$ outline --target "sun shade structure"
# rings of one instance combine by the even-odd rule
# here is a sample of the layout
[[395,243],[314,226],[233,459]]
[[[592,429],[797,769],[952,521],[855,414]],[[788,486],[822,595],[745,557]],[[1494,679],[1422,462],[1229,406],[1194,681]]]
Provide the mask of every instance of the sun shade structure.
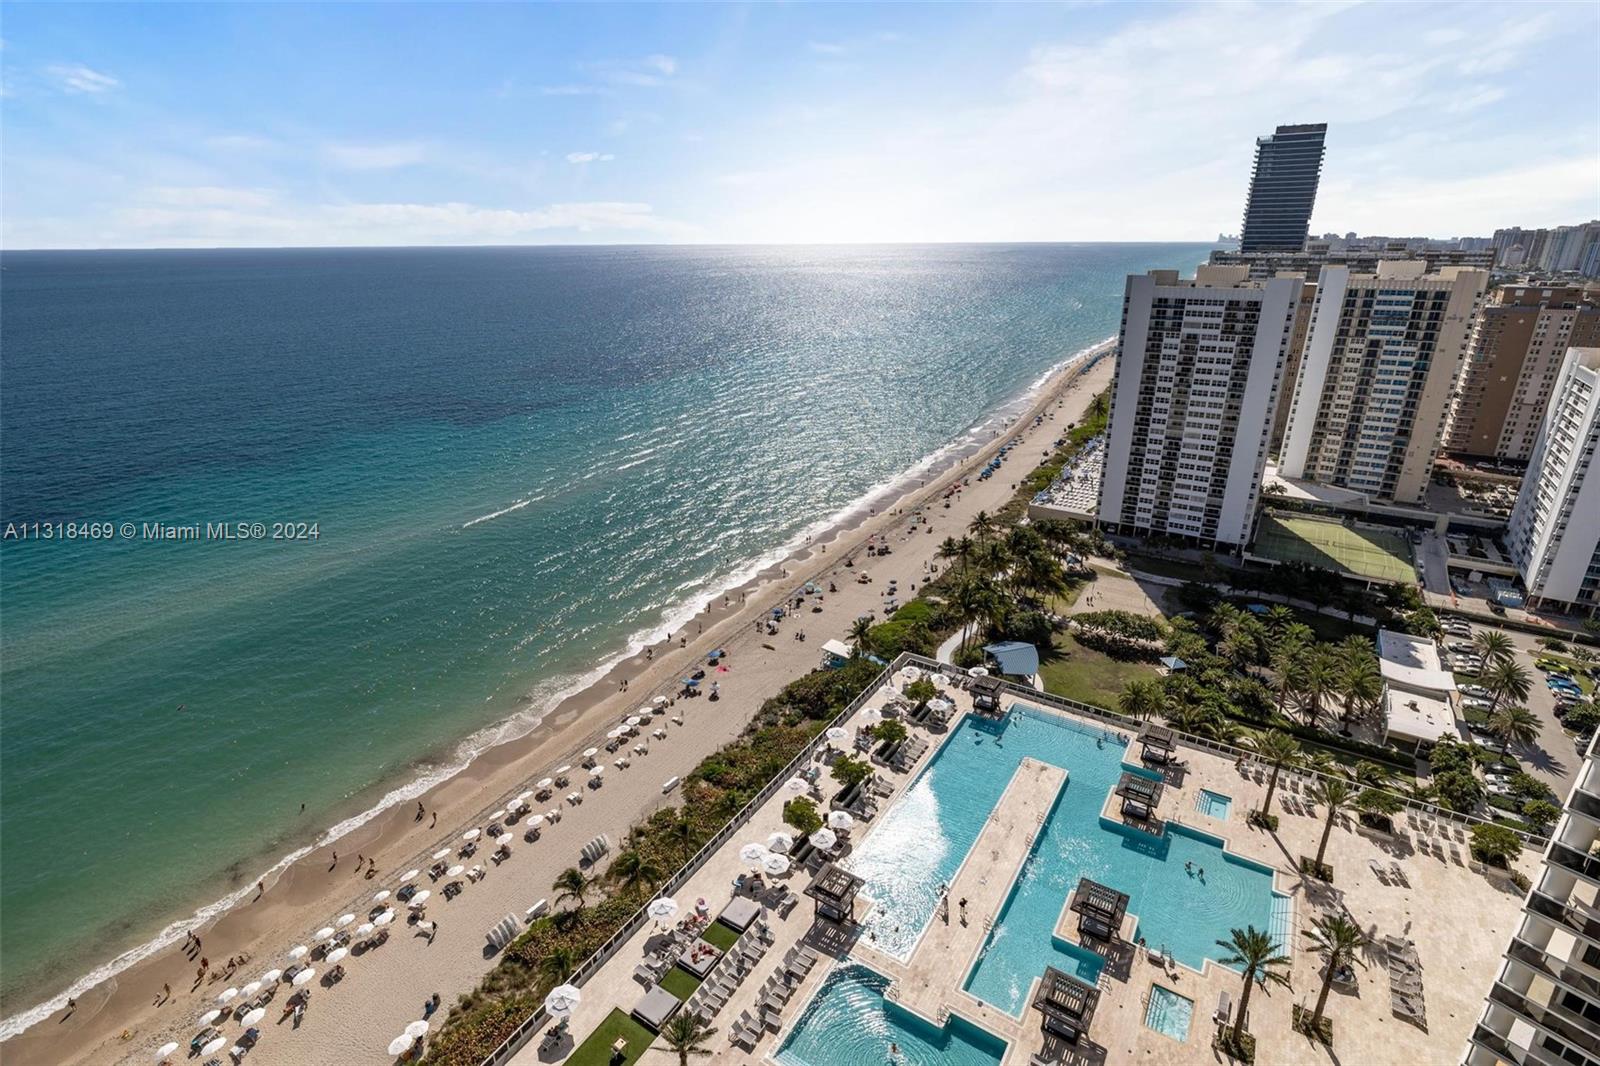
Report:
[[1039,659],[1037,649],[1033,644],[1019,641],[1006,641],[985,646],[982,650],[995,661],[1002,674],[1030,677],[1038,673]]
[[1032,1005],[1043,1014],[1043,1030],[1074,1044],[1088,1031],[1100,994],[1098,989],[1053,967],[1047,967],[1041,980],[1038,994]]
[[650,989],[639,1001],[632,1010],[631,1016],[652,1032],[660,1032],[667,1022],[682,1007],[682,1001],[666,989],[658,985]]
[[1004,683],[1002,678],[990,676],[981,676],[973,679],[968,687],[973,696],[974,708],[983,713],[996,713],[999,708],[999,699]]
[[830,862],[823,865],[814,879],[803,892],[815,900],[815,916],[842,923],[854,923],[854,899],[865,881]]
[[1071,898],[1070,909],[1079,915],[1079,934],[1094,936],[1103,940],[1114,940],[1119,936],[1130,898],[1128,895],[1086,878],[1081,878]]
[[1147,725],[1138,737],[1141,745],[1141,757],[1143,761],[1164,764],[1170,763],[1176,750],[1176,741],[1174,732],[1166,726]]
[[1132,772],[1124,771],[1114,793],[1122,798],[1122,813],[1146,820],[1153,818],[1161,797],[1163,787],[1161,782]]

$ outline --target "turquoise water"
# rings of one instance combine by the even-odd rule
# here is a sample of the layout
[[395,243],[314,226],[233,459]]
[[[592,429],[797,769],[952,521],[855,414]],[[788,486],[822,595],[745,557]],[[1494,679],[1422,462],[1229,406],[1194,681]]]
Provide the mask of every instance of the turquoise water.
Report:
[[1199,813],[1217,819],[1226,820],[1231,809],[1231,797],[1201,788],[1196,799],[1196,809]]
[[941,883],[949,883],[1024,756],[1067,769],[1068,778],[965,984],[972,995],[1019,1015],[1030,983],[1050,964],[1092,983],[1103,966],[1099,956],[1052,937],[1063,907],[1082,876],[1129,894],[1129,912],[1139,917],[1137,932],[1154,948],[1166,947],[1180,963],[1199,969],[1204,960],[1227,954],[1214,944],[1233,928],[1251,925],[1285,936],[1288,898],[1274,895],[1270,870],[1225,854],[1218,839],[1170,822],[1161,839],[1099,818],[1102,805],[1121,774],[1123,745],[1102,730],[1019,703],[998,723],[967,716],[848,862],[868,882],[863,891],[877,902],[865,925],[880,947],[904,957],[934,912]]
[[1187,1039],[1193,1012],[1193,1001],[1162,986],[1154,985],[1151,992],[1144,1022],[1146,1026],[1181,1043]]
[[[867,1066],[881,1063],[902,1066],[998,1066],[1008,1046],[1002,1039],[955,1016],[943,1030],[885,1000],[883,995],[889,980],[860,964],[846,964],[834,970],[810,1002],[776,1054],[777,1061],[785,1066]],[[898,1045],[898,1054],[891,1054],[891,1045]]]
[[318,522],[319,539],[299,542],[0,541],[0,687],[4,693],[4,743],[0,747],[0,1007],[7,1016],[232,889],[245,890],[281,856],[425,775],[443,775],[501,732],[529,729],[557,695],[644,636],[688,615],[714,590],[951,442],[966,438],[1058,361],[1116,332],[1126,273],[1201,262],[1196,244],[793,248],[533,248],[4,253],[4,314],[0,318],[0,521]]

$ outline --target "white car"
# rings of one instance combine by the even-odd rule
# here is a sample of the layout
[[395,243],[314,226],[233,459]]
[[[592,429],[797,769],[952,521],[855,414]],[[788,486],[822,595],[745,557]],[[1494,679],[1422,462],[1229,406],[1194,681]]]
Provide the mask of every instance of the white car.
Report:
[[1484,698],[1492,696],[1490,691],[1483,686],[1474,684],[1461,685],[1459,691],[1465,696]]
[[1466,697],[1461,701],[1463,706],[1469,708],[1487,710],[1491,708],[1492,704],[1490,700],[1479,697]]

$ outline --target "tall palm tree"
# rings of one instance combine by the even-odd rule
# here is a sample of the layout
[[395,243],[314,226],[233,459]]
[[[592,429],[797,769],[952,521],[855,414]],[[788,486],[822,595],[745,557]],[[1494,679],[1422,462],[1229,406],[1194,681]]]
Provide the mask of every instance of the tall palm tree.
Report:
[[1296,622],[1296,617],[1293,611],[1280,603],[1269,608],[1265,617],[1267,626],[1275,636],[1282,638]]
[[858,658],[863,657],[871,652],[871,631],[873,624],[871,619],[867,617],[859,617],[851,624],[848,635],[852,646],[852,656]]
[[686,863],[699,848],[698,829],[688,807],[684,806],[675,809],[672,816],[673,820],[668,828],[669,833],[677,840],[683,859]]
[[1326,807],[1326,819],[1314,864],[1316,870],[1322,869],[1325,852],[1336,816],[1357,795],[1354,786],[1344,779],[1337,777],[1328,777],[1320,780],[1311,793],[1310,797],[1313,802]]
[[1338,675],[1332,656],[1323,648],[1313,648],[1304,665],[1299,683],[1299,692],[1308,725],[1314,728],[1322,711],[1324,702],[1337,691]]
[[1123,713],[1144,722],[1159,713],[1164,702],[1165,692],[1160,682],[1150,679],[1137,679],[1128,682],[1119,698],[1119,706]]
[[1347,658],[1340,670],[1337,684],[1342,701],[1341,721],[1347,734],[1351,723],[1361,712],[1377,705],[1383,694],[1383,683],[1380,671],[1370,656],[1359,658]]
[[996,529],[995,519],[985,510],[980,510],[974,517],[969,526],[969,532],[977,539],[980,544],[992,537]]
[[586,896],[592,886],[592,880],[577,867],[569,867],[558,875],[552,886],[556,893],[555,904],[558,908],[565,902],[571,901],[575,904],[573,911],[581,910],[586,902]]
[[1530,744],[1541,735],[1541,719],[1524,707],[1509,705],[1496,709],[1487,719],[1487,729],[1501,742],[1502,752],[1506,751],[1512,743]]
[[1513,661],[1515,652],[1515,645],[1507,635],[1496,630],[1482,630],[1475,634],[1472,643],[1482,655],[1486,664]]
[[970,639],[972,626],[982,617],[987,605],[988,593],[984,583],[964,572],[951,589],[950,605],[960,628],[959,650],[965,651]]
[[539,959],[536,965],[536,971],[540,980],[552,986],[565,982],[574,971],[580,961],[576,952],[571,946],[558,942],[552,944]]
[[1276,709],[1280,716],[1284,714],[1288,699],[1296,684],[1296,677],[1300,672],[1307,655],[1307,646],[1290,630],[1285,630],[1277,636],[1270,655],[1270,666],[1276,677],[1277,700]]
[[1245,929],[1231,929],[1231,939],[1215,941],[1217,945],[1230,954],[1221,960],[1226,965],[1243,967],[1243,991],[1234,1031],[1241,1034],[1248,1032],[1248,1009],[1252,989],[1258,980],[1265,986],[1271,984],[1290,987],[1289,979],[1281,970],[1291,965],[1291,961],[1274,941],[1269,933],[1248,925]]
[[1329,917],[1313,920],[1311,928],[1302,931],[1311,943],[1306,950],[1321,955],[1326,965],[1323,981],[1309,1025],[1311,1033],[1318,1033],[1331,985],[1338,970],[1347,964],[1366,965],[1357,953],[1371,941],[1367,933],[1344,914],[1335,914]]
[[620,853],[607,870],[607,877],[625,891],[630,893],[642,890],[650,894],[663,879],[664,874],[656,864],[636,848],[631,848]]
[[1498,708],[1502,699],[1509,697],[1514,702],[1520,704],[1526,700],[1532,689],[1531,678],[1526,668],[1513,661],[1501,661],[1488,668],[1482,679],[1483,684],[1489,689],[1493,696],[1490,711],[1491,715]]
[[1281,730],[1273,729],[1261,735],[1256,744],[1256,756],[1271,767],[1267,790],[1260,812],[1264,815],[1270,814],[1275,789],[1281,769],[1294,763],[1300,754],[1300,747],[1293,737]]
[[718,1031],[709,1025],[697,1013],[684,1009],[672,1017],[660,1031],[661,1038],[667,1046],[663,1049],[677,1055],[680,1066],[688,1066],[691,1055],[712,1055],[712,1050],[705,1042]]

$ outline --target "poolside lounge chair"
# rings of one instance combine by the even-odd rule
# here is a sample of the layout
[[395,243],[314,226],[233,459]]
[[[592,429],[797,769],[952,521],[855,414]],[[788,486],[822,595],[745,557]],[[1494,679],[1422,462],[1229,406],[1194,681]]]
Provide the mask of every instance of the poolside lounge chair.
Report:
[[1368,859],[1369,867],[1373,872],[1382,885],[1387,887],[1392,884],[1390,877],[1384,867],[1375,859]]

